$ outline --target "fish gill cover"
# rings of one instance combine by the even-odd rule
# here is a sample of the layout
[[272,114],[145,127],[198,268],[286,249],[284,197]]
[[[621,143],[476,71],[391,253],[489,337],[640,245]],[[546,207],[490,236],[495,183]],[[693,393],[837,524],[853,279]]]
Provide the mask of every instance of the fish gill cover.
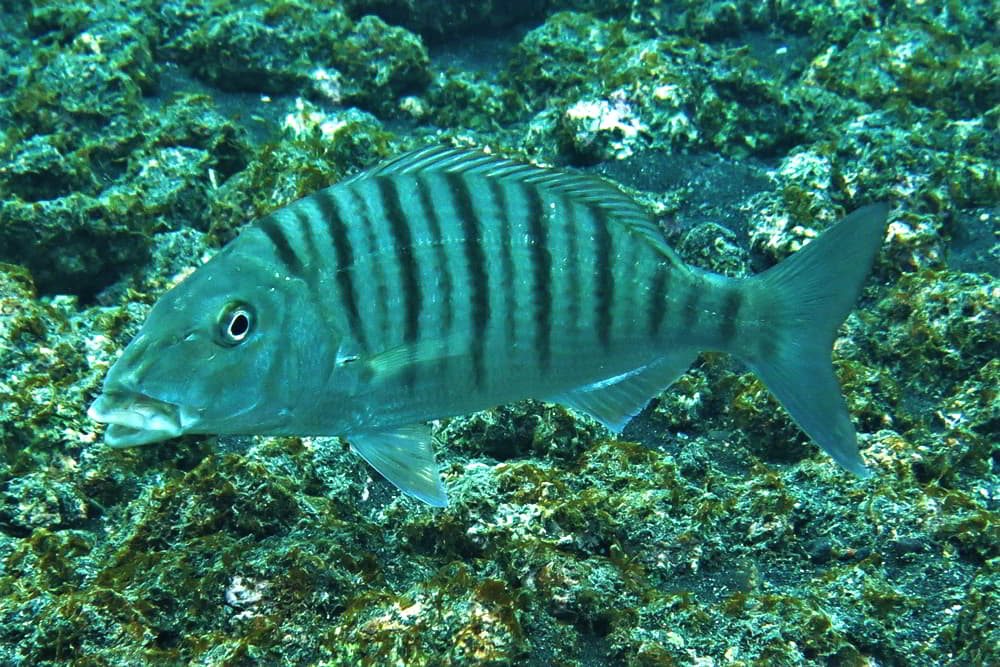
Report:
[[[7,664],[384,664],[988,664],[1000,662],[998,483],[1000,420],[998,342],[998,43],[990,3],[893,5],[802,3],[450,2],[356,2],[0,4],[0,407],[0,662]],[[637,200],[686,263],[736,278],[776,265],[863,202],[891,201],[888,234],[858,303],[834,341],[834,365],[872,478],[862,481],[840,470],[808,440],[751,371],[716,353],[704,354],[618,436],[556,404],[525,401],[433,423],[435,450],[450,504],[433,510],[399,493],[336,438],[188,437],[151,447],[111,450],[85,412],[108,369],[159,298],[257,218],[399,153],[433,144],[468,146],[611,178]]]

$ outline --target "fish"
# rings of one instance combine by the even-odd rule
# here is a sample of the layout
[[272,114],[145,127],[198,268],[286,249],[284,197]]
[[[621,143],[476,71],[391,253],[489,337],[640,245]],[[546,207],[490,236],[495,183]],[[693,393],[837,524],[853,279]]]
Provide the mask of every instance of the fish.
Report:
[[871,474],[860,456],[856,433],[831,362],[837,330],[852,309],[885,237],[889,204],[874,203],[855,210],[788,258],[758,274],[738,280],[689,266],[669,247],[655,219],[612,182],[594,176],[518,162],[474,149],[434,145],[402,154],[276,210],[252,223],[212,258],[159,298],[136,334],[109,371],[88,416],[107,425],[103,440],[113,448],[145,445],[187,434],[338,436],[399,490],[432,506],[447,506],[447,495],[435,458],[429,421],[473,412],[527,398],[557,403],[592,417],[615,434],[687,369],[701,350],[729,352],[753,370],[805,433],[838,464],[861,478]]

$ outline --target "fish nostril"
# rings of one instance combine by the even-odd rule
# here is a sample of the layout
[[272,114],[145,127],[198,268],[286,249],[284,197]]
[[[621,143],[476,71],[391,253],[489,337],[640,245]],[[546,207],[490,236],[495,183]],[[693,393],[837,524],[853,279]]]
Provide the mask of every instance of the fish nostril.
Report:
[[[127,350],[128,354],[123,356],[112,366],[104,380],[103,389],[104,393],[125,394],[132,394],[141,393],[141,378],[145,376],[156,355],[134,354]],[[126,355],[131,361],[126,360]]]

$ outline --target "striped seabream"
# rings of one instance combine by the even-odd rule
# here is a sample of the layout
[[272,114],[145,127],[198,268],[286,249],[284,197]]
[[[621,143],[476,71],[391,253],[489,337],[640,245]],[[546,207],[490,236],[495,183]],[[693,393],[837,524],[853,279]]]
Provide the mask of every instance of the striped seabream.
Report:
[[186,433],[319,435],[344,435],[360,455],[402,490],[436,506],[447,502],[434,460],[427,420],[470,412],[527,397],[559,402],[595,417],[615,432],[685,370],[700,349],[729,351],[753,368],[805,431],[841,465],[862,476],[866,472],[830,360],[835,331],[851,309],[884,235],[888,207],[876,204],[856,211],[788,260],[757,276],[737,281],[686,266],[665,243],[654,221],[631,199],[602,179],[522,164],[470,150],[439,146],[408,153],[297,201],[261,219],[156,303],[143,327],[111,370],[89,414],[108,425],[105,440],[113,446],[141,445]]

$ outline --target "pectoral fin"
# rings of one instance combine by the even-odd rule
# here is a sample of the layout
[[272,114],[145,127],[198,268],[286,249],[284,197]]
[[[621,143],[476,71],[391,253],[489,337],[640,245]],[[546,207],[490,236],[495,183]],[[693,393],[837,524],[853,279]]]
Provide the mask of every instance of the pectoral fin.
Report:
[[395,376],[400,373],[417,365],[436,362],[449,357],[461,356],[467,348],[457,336],[441,338],[432,338],[412,343],[403,344],[382,351],[372,355],[358,357],[364,366],[369,369],[375,379],[384,380]]
[[433,451],[430,427],[415,425],[389,431],[370,433],[352,436],[350,440],[352,449],[388,480],[403,492],[436,507],[447,506],[447,495],[440,478]]

